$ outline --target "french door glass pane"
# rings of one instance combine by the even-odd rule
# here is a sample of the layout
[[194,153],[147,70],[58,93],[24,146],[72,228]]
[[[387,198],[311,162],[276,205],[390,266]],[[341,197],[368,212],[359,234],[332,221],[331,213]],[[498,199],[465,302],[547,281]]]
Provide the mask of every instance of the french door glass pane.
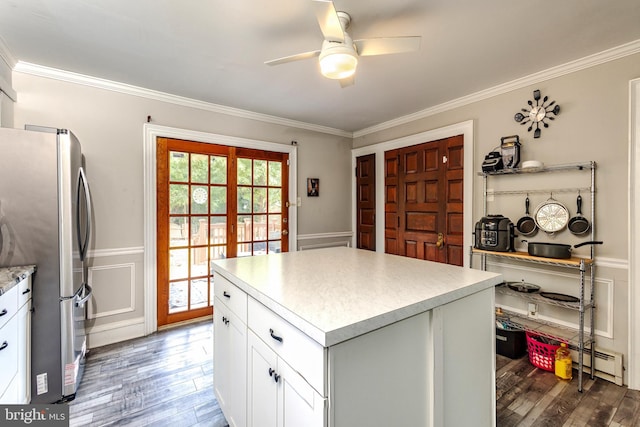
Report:
[[204,245],[208,244],[209,237],[208,234],[209,229],[208,224],[208,217],[204,216],[205,217],[191,217],[191,245]]
[[191,208],[191,214],[207,214],[208,210],[208,206],[209,192],[207,186],[191,186],[191,201],[192,199]]
[[191,249],[191,264],[190,273],[189,277],[206,276],[209,274],[208,250],[208,246],[201,247],[196,247]]
[[211,202],[210,205],[210,214],[225,214],[227,210],[227,187],[212,186],[210,189],[210,198]]
[[169,156],[170,168],[170,181],[179,182],[187,182],[189,174],[188,173],[188,153],[179,152],[175,152],[171,151]]
[[238,244],[237,257],[242,257],[251,256],[252,254],[252,244],[250,243],[241,243],[243,244]]
[[268,165],[269,171],[269,179],[268,186],[282,186],[282,163],[278,162],[270,161]]
[[172,217],[169,219],[170,247],[185,246],[188,244],[188,237],[189,233],[187,219],[188,221],[188,217],[184,216],[185,217]]
[[227,183],[227,158],[220,156],[210,156],[210,168],[211,172],[210,177],[210,184],[221,184],[223,185]]
[[253,218],[253,239],[251,240],[258,241],[267,240],[267,232],[266,221],[267,215],[255,215]]
[[188,185],[176,184],[171,184],[169,191],[170,191],[169,198],[169,214],[185,214],[188,212],[189,200],[189,189]]
[[252,239],[252,219],[251,215],[239,215],[237,222],[237,242],[250,242]]
[[195,154],[191,154],[191,177],[190,181],[194,183],[205,183],[205,184],[209,181],[208,170],[209,163],[208,158],[210,156],[203,154],[197,154],[193,153]]
[[174,313],[188,310],[188,286],[189,282],[185,280],[186,281],[172,282],[169,285],[169,313]]
[[191,279],[190,299],[190,308],[193,309],[205,307],[209,305],[209,300],[208,289],[209,287],[208,278],[201,278],[192,280]]
[[282,219],[281,215],[277,214],[275,215],[269,215],[268,238],[270,240],[279,240],[281,237],[282,225]]
[[254,160],[253,177],[253,185],[262,186],[267,185],[267,161],[263,160]]
[[267,213],[267,188],[258,188],[254,187],[253,192],[253,213]]
[[169,252],[170,259],[169,270],[169,279],[171,280],[187,278],[188,276],[188,249],[171,249]]
[[237,165],[237,185],[252,185],[253,181],[252,174],[252,159],[238,158],[236,163]]
[[282,190],[279,188],[268,188],[268,212],[273,213],[277,213],[281,212],[282,202]]
[[222,259],[223,259],[227,258],[226,253],[226,246],[211,246],[210,249],[210,254],[211,260]]
[[219,244],[227,244],[227,222],[226,217],[211,217],[210,232],[210,244],[218,245]]

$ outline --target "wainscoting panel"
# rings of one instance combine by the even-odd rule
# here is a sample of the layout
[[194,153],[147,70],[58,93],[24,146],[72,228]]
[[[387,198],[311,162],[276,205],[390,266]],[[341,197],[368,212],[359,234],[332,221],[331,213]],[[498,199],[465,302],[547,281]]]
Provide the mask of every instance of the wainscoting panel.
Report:
[[89,268],[89,282],[93,289],[93,297],[89,302],[88,318],[92,319],[110,316],[135,311],[136,307],[135,292],[135,263],[126,263],[122,264],[116,264]]

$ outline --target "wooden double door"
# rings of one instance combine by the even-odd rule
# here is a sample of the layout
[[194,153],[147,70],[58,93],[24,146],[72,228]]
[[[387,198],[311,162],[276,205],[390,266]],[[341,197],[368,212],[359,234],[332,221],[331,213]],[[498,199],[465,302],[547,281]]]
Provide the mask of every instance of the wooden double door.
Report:
[[410,257],[462,266],[464,253],[463,246],[464,143],[463,135],[392,150],[385,152],[385,252]]

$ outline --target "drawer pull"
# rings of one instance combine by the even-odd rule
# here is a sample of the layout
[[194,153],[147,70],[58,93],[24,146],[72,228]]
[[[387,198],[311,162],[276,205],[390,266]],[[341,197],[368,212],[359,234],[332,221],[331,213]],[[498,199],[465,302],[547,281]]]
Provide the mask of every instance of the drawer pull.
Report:
[[2,345],[0,347],[0,351],[6,349],[4,348],[8,347],[8,342],[6,341],[4,341]]
[[283,338],[274,334],[274,330],[272,329],[270,329],[270,334],[273,339],[282,343],[283,342]]
[[279,380],[281,376],[278,374],[277,374],[275,370],[271,368],[269,368],[269,376],[273,378],[276,383],[280,381]]
[[230,299],[231,297],[232,296],[225,291],[223,291],[223,296]]
[[7,310],[6,308],[4,309],[0,312],[0,317],[1,317],[7,314]]
[[26,290],[22,292],[23,295],[28,293],[32,291],[28,288]]

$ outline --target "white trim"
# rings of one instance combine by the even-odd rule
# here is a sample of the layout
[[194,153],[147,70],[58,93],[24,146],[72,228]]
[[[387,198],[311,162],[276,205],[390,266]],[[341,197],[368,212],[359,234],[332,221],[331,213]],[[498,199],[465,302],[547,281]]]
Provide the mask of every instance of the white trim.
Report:
[[[384,193],[385,189],[384,176],[384,153],[389,150],[401,148],[446,138],[462,134],[464,139],[464,206],[463,211],[464,225],[463,248],[470,248],[472,241],[473,175],[474,166],[473,161],[474,145],[474,122],[469,120],[440,128],[352,150],[352,170],[355,170],[357,157],[369,154],[376,154],[376,184],[376,252],[384,252],[384,222],[385,218]],[[357,231],[357,213],[356,176],[352,173],[352,229]],[[469,267],[469,258],[464,256],[464,266]],[[352,237],[352,246],[357,247],[356,237]]]
[[635,54],[640,52],[640,40],[637,40],[573,61],[557,66],[505,83],[425,109],[417,112],[368,127],[354,132],[353,138],[360,137],[444,112],[519,89],[538,83],[562,76],[611,61]]
[[629,261],[625,259],[610,258],[600,257],[594,257],[596,267],[602,267],[618,269],[625,269],[623,270],[629,269]]
[[0,58],[7,64],[10,69],[14,68],[17,62],[11,51],[6,43],[2,37],[0,35]]
[[[296,146],[215,134],[156,125],[145,123],[143,127],[144,195],[144,288],[145,335],[157,331],[156,245],[156,139],[160,137],[165,137],[268,151],[285,153],[289,154],[289,200],[297,200],[297,150]],[[289,242],[290,250],[295,250],[297,246],[297,210],[295,206],[291,206],[289,212]]]
[[91,349],[114,343],[123,342],[135,338],[141,337],[145,335],[144,320],[143,316],[138,318],[130,319],[118,322],[114,322],[98,326],[92,326],[87,329],[88,335],[88,347]]
[[353,235],[353,232],[349,231],[344,232],[321,233],[311,234],[298,235],[297,238],[298,241],[305,240],[332,238],[349,237],[350,239]]
[[274,124],[324,133],[338,136],[351,138],[353,134],[343,130],[284,118],[221,105],[153,90],[127,84],[57,69],[20,61],[15,66],[14,71],[23,73],[67,82],[125,94],[159,101],[202,110]]
[[638,271],[640,264],[640,205],[640,198],[637,193],[640,189],[640,78],[630,81],[629,120],[630,125],[629,132],[629,181],[628,185],[629,211],[628,217],[629,241],[628,249],[630,265],[628,279],[628,290],[629,300],[628,311],[629,315],[628,356],[628,383],[630,389],[640,390],[640,275]]
[[140,254],[144,253],[144,247],[129,247],[127,248],[120,248],[102,249],[94,250],[89,252],[89,258],[107,257],[129,255]]
[[174,95],[126,84],[20,61],[16,62],[8,51],[4,52],[0,43],[0,56],[17,72],[74,83],[179,105],[234,116],[275,124],[314,131],[349,138],[357,138],[427,117],[535,84],[631,55],[640,53],[640,39],[631,42],[508,82],[413,113],[353,132],[234,108]]

